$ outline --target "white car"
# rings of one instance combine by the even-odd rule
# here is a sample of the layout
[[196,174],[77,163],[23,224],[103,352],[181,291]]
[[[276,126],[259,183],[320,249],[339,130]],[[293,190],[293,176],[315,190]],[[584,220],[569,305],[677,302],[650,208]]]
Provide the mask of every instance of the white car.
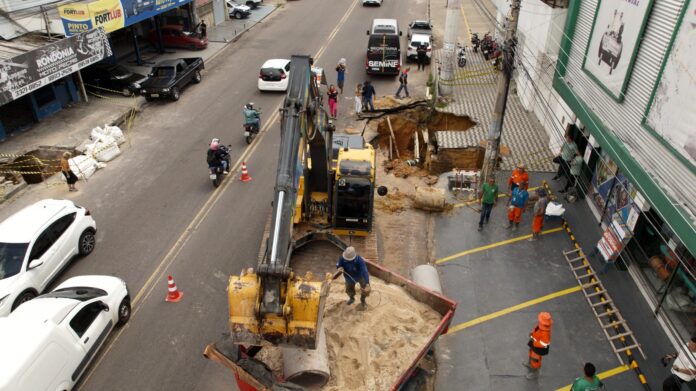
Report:
[[381,6],[382,2],[382,0],[363,0],[362,3],[363,6],[368,5],[372,5]]
[[255,9],[262,5],[263,0],[246,0],[245,3],[248,6],[253,9]]
[[39,295],[67,264],[75,256],[79,254],[85,256],[92,252],[96,244],[96,224],[88,209],[75,205],[72,201],[47,199],[38,202],[19,211],[0,224],[0,316],[6,316],[21,304]]
[[119,278],[108,276],[79,276],[67,280],[50,293],[38,297],[24,304],[8,316],[0,319],[0,390],[21,390],[44,391],[69,390],[74,387],[113,329],[128,322],[131,312],[129,292],[125,282]]
[[287,91],[290,72],[290,60],[284,59],[270,59],[263,64],[260,70],[258,81],[258,89],[261,91]]
[[419,46],[424,45],[426,48],[426,59],[429,64],[431,59],[432,53],[432,49],[431,36],[423,34],[413,34],[410,39],[407,50],[407,60],[417,60],[417,50]]

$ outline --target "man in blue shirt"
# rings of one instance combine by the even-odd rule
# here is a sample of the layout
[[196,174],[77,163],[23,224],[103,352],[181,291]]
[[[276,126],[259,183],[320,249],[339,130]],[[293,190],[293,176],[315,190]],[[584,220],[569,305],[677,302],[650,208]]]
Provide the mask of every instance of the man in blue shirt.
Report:
[[512,190],[512,194],[510,199],[508,217],[508,224],[506,228],[512,227],[512,231],[516,231],[518,227],[521,220],[521,217],[526,207],[527,202],[529,195],[526,188],[528,186],[524,183]]
[[359,310],[364,310],[367,306],[365,301],[370,292],[369,275],[365,261],[357,254],[355,248],[351,247],[347,247],[338,261],[336,267],[343,272],[346,288],[345,288],[349,298],[347,305],[354,303],[355,289],[356,283],[359,283],[361,288],[361,303],[358,307]]

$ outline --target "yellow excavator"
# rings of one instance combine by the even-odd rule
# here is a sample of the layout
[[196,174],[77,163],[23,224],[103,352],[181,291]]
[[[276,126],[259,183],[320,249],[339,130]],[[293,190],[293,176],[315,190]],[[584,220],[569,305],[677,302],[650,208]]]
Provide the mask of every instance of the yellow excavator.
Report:
[[[316,77],[312,70],[312,59],[308,56],[292,56],[288,90],[281,111],[281,140],[270,227],[265,249],[255,270],[251,269],[230,277],[228,288],[230,333],[234,343],[259,346],[265,341],[275,344],[286,344],[314,349],[321,323],[325,299],[328,292],[329,276],[316,278],[310,271],[299,277],[293,270],[291,256],[294,250],[314,240],[328,240],[340,248],[345,248],[345,244],[338,236],[367,236],[372,228],[375,175],[375,150],[359,136],[338,135],[334,141],[334,127],[322,106],[322,97]],[[333,263],[335,259],[327,258],[324,262]],[[379,194],[385,194],[386,188],[380,188]]]

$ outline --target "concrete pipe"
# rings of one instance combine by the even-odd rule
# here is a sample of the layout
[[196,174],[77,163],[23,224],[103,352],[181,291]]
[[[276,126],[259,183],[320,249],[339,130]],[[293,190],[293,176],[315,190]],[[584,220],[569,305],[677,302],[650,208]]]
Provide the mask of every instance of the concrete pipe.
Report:
[[317,348],[314,350],[289,347],[282,347],[283,366],[284,376],[286,380],[303,387],[311,389],[320,387],[327,383],[329,379],[330,373],[326,340],[326,336],[323,327],[320,328]]
[[436,268],[432,265],[424,264],[415,267],[412,272],[412,277],[414,282],[431,290],[440,294],[442,294],[442,290],[438,272]]

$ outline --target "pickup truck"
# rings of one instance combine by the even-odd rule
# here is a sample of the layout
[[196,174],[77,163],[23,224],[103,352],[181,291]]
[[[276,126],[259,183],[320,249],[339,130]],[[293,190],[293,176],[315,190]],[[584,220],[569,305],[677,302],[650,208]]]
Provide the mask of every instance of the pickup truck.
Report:
[[195,58],[184,58],[168,60],[163,61],[153,67],[148,79],[141,84],[140,94],[148,101],[160,98],[168,97],[175,101],[179,100],[181,90],[190,83],[200,83],[202,78],[201,71],[205,67],[202,58],[197,57]]
[[429,35],[432,37],[433,33],[433,28],[432,24],[428,21],[424,20],[415,20],[408,24],[408,28],[407,39],[410,40],[413,34],[418,34]]

